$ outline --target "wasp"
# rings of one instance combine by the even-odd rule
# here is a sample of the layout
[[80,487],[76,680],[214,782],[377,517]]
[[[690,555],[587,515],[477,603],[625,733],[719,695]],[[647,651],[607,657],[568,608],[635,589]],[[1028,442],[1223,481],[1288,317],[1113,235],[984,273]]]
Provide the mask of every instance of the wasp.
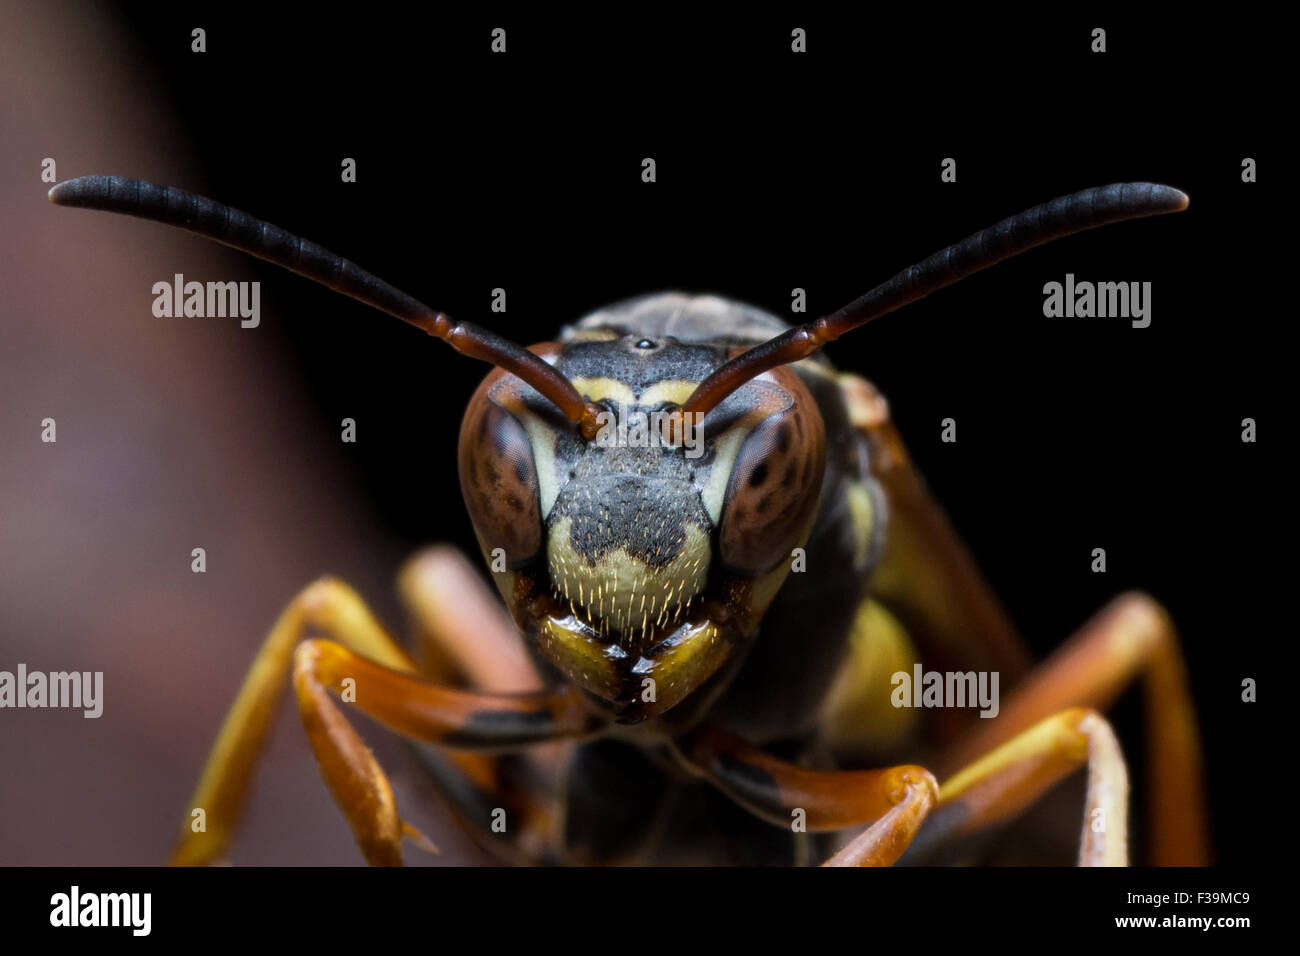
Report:
[[[457,444],[460,488],[499,601],[460,554],[438,547],[409,562],[399,579],[424,651],[417,659],[390,636],[354,590],[333,577],[312,583],[288,604],[264,641],[210,753],[172,860],[178,864],[207,864],[226,855],[279,697],[290,684],[321,772],[370,864],[401,864],[404,839],[425,840],[399,814],[388,778],[345,715],[353,707],[414,742],[457,817],[505,860],[538,863],[812,863],[878,865],[933,859],[1013,820],[1075,769],[1088,769],[1077,861],[1087,866],[1127,863],[1127,764],[1103,712],[1129,683],[1142,679],[1147,705],[1151,860],[1163,864],[1205,863],[1209,855],[1201,754],[1186,670],[1171,619],[1148,595],[1118,596],[1046,661],[1031,669],[1014,627],[916,470],[876,388],[826,360],[822,347],[869,322],[1015,254],[1100,225],[1185,210],[1189,198],[1171,186],[1132,182],[1083,190],[1016,214],[911,266],[837,311],[800,326],[724,297],[658,294],[606,306],[528,349],[431,308],[345,259],[251,215],[186,192],[129,178],[90,176],[59,183],[48,194],[54,204],[119,212],[183,228],[284,267],[407,322],[493,368],[470,399]],[[923,762],[867,761],[913,738],[919,713],[890,698],[897,674],[921,673],[920,663],[990,672],[1010,691],[992,720],[953,721]]]

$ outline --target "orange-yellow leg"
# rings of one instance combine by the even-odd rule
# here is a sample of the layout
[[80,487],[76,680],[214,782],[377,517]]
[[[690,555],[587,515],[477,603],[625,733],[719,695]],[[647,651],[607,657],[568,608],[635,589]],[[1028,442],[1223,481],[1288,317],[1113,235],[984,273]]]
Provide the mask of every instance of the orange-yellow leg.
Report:
[[1090,771],[1079,861],[1081,865],[1125,865],[1126,857],[1127,774],[1116,740],[1104,718],[1089,709],[1075,708],[1047,719],[965,769],[940,787],[924,767],[905,765],[870,771],[820,771],[803,768],[771,756],[717,726],[708,726],[684,742],[680,754],[688,766],[758,816],[781,826],[800,820],[809,832],[837,830],[871,824],[826,863],[833,866],[880,866],[895,863],[923,827],[937,822],[950,837],[982,829],[1018,814],[1060,780],[1086,763]]
[[499,596],[487,587],[469,561],[453,546],[439,545],[425,549],[405,563],[398,578],[399,594],[411,613],[422,648],[421,673],[442,683],[461,683],[476,690],[503,693],[537,690],[544,684]]
[[[172,862],[178,865],[201,865],[222,858],[231,842],[256,764],[287,681],[295,649],[310,632],[328,634],[340,643],[324,645],[341,649],[380,673],[373,686],[392,684],[381,675],[404,675],[413,687],[423,688],[422,702],[442,705],[424,717],[430,736],[468,747],[502,745],[510,741],[501,724],[473,725],[474,715],[503,710],[519,721],[530,702],[513,696],[479,695],[431,687],[414,678],[416,667],[376,621],[359,596],[343,582],[328,578],[315,582],[298,595],[283,612],[259,650],[214,745],[191,803]],[[300,707],[323,768],[329,768],[331,787],[349,801],[344,808],[355,832],[366,834],[373,854],[389,858],[402,829],[391,806],[391,788],[363,744],[343,719],[311,667],[300,664],[295,679]],[[567,711],[570,701],[553,701],[536,694],[531,701],[535,708]],[[364,700],[358,675],[371,673],[359,664],[352,675],[358,682],[356,698]],[[527,737],[539,735],[543,721],[537,720]]]
[[[414,671],[414,664],[371,615],[359,596],[345,582],[323,577],[300,592],[283,611],[260,648],[215,741],[190,804],[172,860],[175,865],[204,865],[224,856],[230,844],[247,795],[253,773],[289,677],[293,648],[311,631],[330,634],[365,656],[394,668]],[[201,811],[205,828],[196,831],[197,811]]]
[[781,826],[803,826],[809,832],[838,830],[873,823],[854,852],[859,865],[891,865],[906,848],[931,807],[938,801],[938,787],[933,776],[921,766],[904,765],[869,771],[820,771],[803,768],[772,756],[713,724],[682,742],[678,751],[685,764],[759,817]]
[[1206,865],[1210,858],[1202,757],[1192,698],[1176,635],[1168,616],[1150,597],[1138,593],[1122,595],[1093,617],[1082,629],[1018,686],[995,719],[985,720],[945,755],[940,769],[960,767],[992,750],[1063,707],[1089,707],[1104,711],[1136,677],[1142,677],[1144,687],[1150,817],[1149,824],[1151,862],[1157,865]]
[[[1128,777],[1122,754],[1110,726],[1100,714],[1088,708],[1071,708],[1045,719],[980,758],[945,781],[939,788],[939,804],[922,829],[919,842],[931,845],[938,840],[960,838],[1015,817],[1063,779],[1086,763],[1088,774],[1078,861],[1081,866],[1127,866],[1127,813]],[[855,839],[831,861],[833,865],[853,856]]]
[[[418,656],[422,674],[439,683],[495,693],[529,692],[545,685],[514,623],[507,614],[498,594],[486,585],[476,568],[457,548],[435,544],[406,561],[399,576],[399,592],[412,617],[422,653]],[[571,743],[540,744],[523,753],[495,756],[464,751],[445,751],[425,755],[425,766],[434,776],[457,819],[484,848],[512,863],[533,863],[553,859],[560,832],[556,795],[558,771]],[[494,829],[501,822],[508,822],[508,837]],[[495,818],[501,808],[506,811],[506,821]]]
[[544,741],[583,736],[599,728],[600,722],[587,709],[575,690],[494,695],[454,690],[431,684],[416,675],[378,665],[332,641],[310,639],[298,645],[294,655],[294,683],[304,724],[322,774],[347,818],[365,858],[373,865],[400,865],[402,829],[386,777],[335,702],[343,699],[396,732],[418,741],[464,748],[508,749]]

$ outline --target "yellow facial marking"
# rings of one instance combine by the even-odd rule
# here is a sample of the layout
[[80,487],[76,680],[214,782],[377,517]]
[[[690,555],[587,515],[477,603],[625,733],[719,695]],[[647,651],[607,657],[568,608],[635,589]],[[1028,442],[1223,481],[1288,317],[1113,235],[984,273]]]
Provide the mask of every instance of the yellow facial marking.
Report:
[[565,341],[574,342],[603,342],[616,340],[619,336],[614,331],[606,329],[578,329],[568,334]]
[[750,429],[746,428],[734,427],[716,438],[714,446],[714,462],[710,471],[707,484],[702,493],[702,499],[707,513],[714,524],[718,523],[726,490],[729,482],[734,461],[743,441]]
[[588,378],[576,377],[571,379],[572,386],[589,401],[596,402],[608,399],[626,405],[635,405],[635,395],[632,389],[624,383],[608,377],[600,377]]
[[532,447],[538,486],[540,513],[543,519],[549,514],[558,495],[559,489],[556,477],[555,456],[555,433],[550,425],[522,405],[516,410],[512,409],[524,427]]
[[572,518],[564,517],[555,523],[548,536],[547,552],[552,584],[558,596],[571,603],[576,613],[580,609],[591,622],[605,632],[644,638],[657,627],[677,620],[704,587],[711,555],[708,536],[695,525],[685,525],[685,543],[675,558],[663,567],[655,568],[620,547],[603,555],[593,564],[572,549],[570,541]]
[[670,402],[680,405],[693,393],[699,383],[687,380],[672,379],[657,382],[642,392],[639,398],[640,404],[647,406],[663,402]]

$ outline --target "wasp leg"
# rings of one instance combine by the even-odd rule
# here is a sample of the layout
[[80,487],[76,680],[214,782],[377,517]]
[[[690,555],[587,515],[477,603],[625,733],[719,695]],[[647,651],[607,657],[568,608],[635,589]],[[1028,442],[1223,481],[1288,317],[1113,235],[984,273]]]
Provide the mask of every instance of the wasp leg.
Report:
[[294,652],[294,684],[303,721],[323,776],[344,812],[365,858],[373,865],[399,865],[403,827],[393,805],[391,787],[371,754],[334,702],[344,699],[385,726],[414,740],[454,747],[506,749],[549,740],[588,735],[599,727],[598,719],[588,711],[575,690],[508,695],[486,695],[440,687],[410,673],[381,666],[330,640],[306,640]]
[[[545,684],[524,648],[520,635],[496,594],[487,587],[468,560],[454,547],[438,544],[419,553],[405,564],[399,576],[399,593],[412,616],[421,649],[421,672],[440,683],[494,693],[517,693],[539,689]],[[495,756],[463,751],[418,749],[419,757],[436,781],[441,794],[450,801],[456,817],[482,847],[514,863],[538,863],[554,859],[562,822],[555,810],[555,777],[570,744],[539,744],[526,753]],[[506,810],[510,838],[504,839],[493,827],[498,808]]]
[[[986,755],[944,782],[939,791],[939,806],[926,821],[917,844],[928,841],[937,832],[948,838],[963,836],[1014,817],[1086,761],[1089,771],[1078,864],[1092,866],[1127,866],[1126,820],[1128,787],[1126,766],[1112,730],[1103,717],[1089,708],[1073,708],[1047,718]],[[870,849],[874,837],[869,829],[840,850],[826,865],[862,865],[863,843]]]
[[[205,829],[195,833],[187,819],[171,862],[178,865],[201,865],[221,858],[229,845],[251,781],[252,774],[288,678],[295,647],[312,631],[330,634],[348,646],[352,658],[387,675],[400,674],[417,685],[414,665],[373,617],[359,596],[343,582],[328,578],[315,582],[293,599],[272,628],[254,660],[211,751],[190,806],[205,811]],[[467,726],[475,713],[495,713],[499,704],[513,714],[550,704],[561,710],[569,703],[539,695],[523,700],[450,691],[421,684],[426,692],[420,699],[430,705],[442,705],[426,716],[436,726],[441,721],[442,736],[459,731],[464,746],[503,744],[513,728],[499,723],[484,727]],[[347,807],[351,822],[355,812],[383,813],[387,782],[351,728],[340,729],[341,718],[328,698],[315,711],[321,733],[317,757],[326,749],[330,767],[343,774],[339,785],[351,787],[348,793],[373,801],[365,807]],[[323,702],[307,682],[296,679],[302,708]],[[542,734],[544,721],[535,719],[534,734]],[[385,823],[385,837],[393,836],[392,822]],[[343,749],[328,753],[330,741]],[[363,669],[358,666],[352,676],[358,678]],[[340,644],[323,645],[344,651]]]
[[496,594],[487,588],[468,560],[454,547],[442,545],[427,548],[404,564],[398,580],[399,593],[413,616],[424,653],[420,671],[430,678],[445,683],[462,683],[478,690],[502,693],[529,691],[543,687],[543,681],[528,654],[516,628]]
[[921,648],[927,661],[944,670],[946,665],[999,671],[1008,685],[1030,670],[1031,658],[1016,629],[938,503],[932,497],[890,419],[886,401],[872,385],[857,376],[843,374],[838,377],[852,424],[868,443],[872,475],[883,488],[888,505],[887,532],[883,551],[872,578],[872,593],[886,605]]
[[1103,609],[1023,682],[1002,706],[998,717],[984,722],[943,756],[942,766],[957,767],[994,748],[1060,708],[1081,706],[1105,710],[1137,676],[1143,677],[1148,771],[1150,853],[1155,865],[1207,865],[1210,855],[1202,757],[1192,697],[1176,633],[1166,612],[1148,595],[1133,593],[1120,596]]
[[233,837],[256,763],[288,682],[293,649],[311,629],[332,634],[369,658],[395,668],[414,671],[414,664],[374,619],[357,593],[341,581],[325,577],[308,586],[289,603],[260,647],[211,750],[189,807],[205,811],[206,830],[194,833],[187,818],[171,862],[176,865],[202,865],[223,857]]
[[755,815],[779,826],[803,826],[808,832],[833,831],[872,823],[855,849],[855,861],[860,865],[890,865],[900,856],[939,797],[936,779],[922,766],[904,765],[868,771],[823,771],[806,769],[770,755],[716,725],[708,725],[678,743],[678,753],[689,769],[700,775]]

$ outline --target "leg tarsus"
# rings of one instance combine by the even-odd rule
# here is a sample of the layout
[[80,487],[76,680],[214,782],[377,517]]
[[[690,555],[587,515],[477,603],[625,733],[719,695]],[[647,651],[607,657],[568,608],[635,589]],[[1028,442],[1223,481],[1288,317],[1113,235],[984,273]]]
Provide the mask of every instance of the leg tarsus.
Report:
[[902,854],[931,808],[937,803],[939,788],[933,776],[924,767],[905,765],[862,771],[811,770],[773,756],[714,724],[695,732],[677,751],[685,764],[752,813],[777,825],[790,826],[799,813],[808,832],[840,830],[865,824],[873,825],[836,857],[837,865],[890,865]]
[[929,847],[1011,819],[1085,763],[1089,772],[1081,835],[1079,865],[1127,866],[1127,814],[1128,778],[1123,758],[1110,725],[1098,712],[1088,708],[1071,708],[1049,717],[976,760],[943,783],[939,791],[940,804],[921,833],[918,843]]
[[1094,712],[1089,712],[1080,723],[1080,729],[1089,737],[1088,778],[1083,826],[1078,861],[1079,866],[1127,866],[1127,831],[1128,773],[1119,744],[1109,723]]
[[336,706],[317,678],[319,642],[307,641],[299,645],[295,654],[293,679],[303,723],[322,774],[338,804],[343,810],[366,862],[374,866],[402,865],[401,844],[405,829],[397,811],[391,785],[372,753]]
[[436,855],[440,853],[439,849],[434,842],[421,831],[406,821],[403,821],[403,833],[406,839],[410,841],[420,849],[426,852]]
[[938,788],[931,774],[904,774],[902,778],[905,785],[904,795],[892,809],[823,864],[831,867],[852,866],[891,866],[908,848],[926,818],[938,801]]

